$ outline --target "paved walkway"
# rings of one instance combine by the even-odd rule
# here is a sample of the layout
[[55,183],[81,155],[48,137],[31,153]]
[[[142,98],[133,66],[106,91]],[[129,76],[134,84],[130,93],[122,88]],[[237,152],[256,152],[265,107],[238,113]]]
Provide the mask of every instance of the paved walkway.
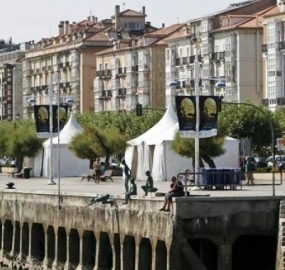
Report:
[[[48,185],[48,179],[44,178],[36,178],[32,177],[29,179],[9,178],[7,174],[0,174],[0,189],[7,189],[6,183],[11,182],[15,183],[16,190],[22,192],[45,193],[58,193],[59,188],[62,195],[63,194],[78,194],[95,196],[93,194],[103,194],[108,193],[114,195],[124,195],[124,185],[121,177],[113,177],[114,182],[102,182],[99,184],[94,183],[94,181],[89,181],[85,180],[81,181],[81,177],[69,177],[71,178],[64,177],[60,179],[60,185],[58,185],[58,180],[55,176],[54,180],[57,184],[55,185]],[[206,190],[202,189],[193,191],[189,188],[191,195],[209,195],[212,197],[230,197],[263,196],[273,196],[272,175],[269,174],[265,175],[255,175],[255,186],[240,186],[235,190]],[[280,175],[276,174],[275,196],[285,196],[285,184],[280,184]],[[160,192],[167,192],[169,189],[170,181],[158,181],[154,183]],[[138,188],[138,195],[142,197],[144,193],[140,187],[146,182],[144,181],[136,181]]]

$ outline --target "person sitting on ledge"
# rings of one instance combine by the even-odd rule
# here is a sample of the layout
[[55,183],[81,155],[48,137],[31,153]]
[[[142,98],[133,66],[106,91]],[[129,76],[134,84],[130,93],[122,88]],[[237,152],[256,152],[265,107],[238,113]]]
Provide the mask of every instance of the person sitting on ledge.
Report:
[[145,196],[147,196],[148,192],[156,192],[157,190],[157,188],[154,188],[153,185],[153,179],[151,175],[149,170],[145,172],[146,176],[148,177],[147,180],[146,185],[141,186],[141,187],[144,191],[145,192]]
[[133,182],[136,181],[132,178],[128,181],[130,182],[129,185],[129,190],[125,195],[125,202],[122,204],[128,204],[129,201],[131,197],[131,195],[137,195],[137,187],[135,183]]
[[159,211],[163,211],[168,212],[170,211],[170,207],[172,200],[173,197],[182,197],[184,194],[184,190],[183,183],[174,176],[173,176],[171,180],[172,181],[171,186],[170,184],[171,190],[165,195],[165,199],[163,207],[160,209],[159,210]]

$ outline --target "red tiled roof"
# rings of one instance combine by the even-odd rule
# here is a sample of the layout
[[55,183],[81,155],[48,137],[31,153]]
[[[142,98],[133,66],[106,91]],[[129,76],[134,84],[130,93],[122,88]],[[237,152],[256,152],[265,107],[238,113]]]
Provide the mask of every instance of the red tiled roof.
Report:
[[229,19],[234,18],[244,18],[246,19],[241,22],[239,22],[235,24],[224,26],[214,30],[213,32],[217,32],[217,31],[234,29],[249,28],[257,28],[262,27],[262,24],[264,20],[264,16],[276,13],[276,12],[278,9],[279,8],[275,5],[274,5],[255,14],[251,15],[233,15],[225,16],[223,17],[228,17]]

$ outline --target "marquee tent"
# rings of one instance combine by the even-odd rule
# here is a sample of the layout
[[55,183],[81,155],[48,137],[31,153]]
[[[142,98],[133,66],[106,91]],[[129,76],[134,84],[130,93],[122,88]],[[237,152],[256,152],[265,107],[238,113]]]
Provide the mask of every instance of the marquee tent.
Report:
[[149,147],[145,147],[145,143],[152,138],[161,134],[162,134],[171,127],[178,121],[177,116],[173,109],[172,105],[169,105],[164,115],[158,123],[143,134],[136,138],[132,140],[128,141],[128,146],[125,153],[125,160],[128,165],[132,171],[132,176],[136,178],[141,180],[146,179],[145,171],[151,169],[151,159],[149,151]]
[[[152,172],[153,179],[157,181],[160,180],[169,180],[172,176],[191,168],[192,166],[192,161],[190,158],[182,157],[175,153],[171,148],[171,142],[173,141],[175,134],[179,129],[178,123],[176,123],[164,133],[158,136],[153,137],[146,142],[146,147],[154,147],[153,157]],[[225,154],[221,156],[213,159],[217,167],[229,168],[227,167],[235,168],[239,167],[239,141],[233,138],[227,137],[226,136],[224,144]]]
[[[74,114],[72,113],[67,123],[62,130],[58,136],[52,139],[53,161],[53,172],[55,177],[59,175],[59,167],[60,169],[60,176],[70,177],[79,176],[86,174],[89,168],[89,160],[85,159],[81,159],[75,156],[75,154],[68,149],[68,146],[74,136],[78,134],[82,133],[83,129],[78,123]],[[42,150],[35,158],[33,171],[35,176],[40,176],[49,177],[50,159],[50,139],[47,139],[43,144]]]
[[[179,130],[177,117],[171,105],[169,107],[162,119],[157,124],[140,136],[130,141],[125,153],[125,158],[126,162],[132,170],[132,176],[139,180],[146,180],[145,171],[151,169],[153,178],[155,181],[162,180],[169,180],[171,176],[184,171],[192,167],[192,160],[189,158],[182,157],[173,152],[171,148],[171,142],[173,141],[175,133]],[[216,167],[231,168],[235,168],[239,167],[239,141],[233,138],[227,137],[225,139],[224,147],[227,152],[223,155],[214,159]]]

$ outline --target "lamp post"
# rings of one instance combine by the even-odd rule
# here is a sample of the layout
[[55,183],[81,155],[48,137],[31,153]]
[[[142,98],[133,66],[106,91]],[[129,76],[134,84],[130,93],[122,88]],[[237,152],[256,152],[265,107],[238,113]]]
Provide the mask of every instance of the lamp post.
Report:
[[195,86],[195,92],[196,112],[196,118],[195,137],[195,166],[194,170],[195,180],[195,186],[191,189],[194,190],[200,189],[199,184],[200,186],[199,179],[200,181],[199,168],[200,162],[199,143],[199,139],[200,119],[200,107],[199,86],[200,65],[200,63],[198,59],[198,45],[196,48],[196,52],[194,64],[194,70],[195,74],[194,78]]
[[49,172],[49,178],[48,185],[54,185],[56,184],[53,179],[54,175],[53,174],[53,105],[52,107],[53,94],[52,77],[51,77],[48,91],[49,103],[49,131],[50,149],[50,153]]

